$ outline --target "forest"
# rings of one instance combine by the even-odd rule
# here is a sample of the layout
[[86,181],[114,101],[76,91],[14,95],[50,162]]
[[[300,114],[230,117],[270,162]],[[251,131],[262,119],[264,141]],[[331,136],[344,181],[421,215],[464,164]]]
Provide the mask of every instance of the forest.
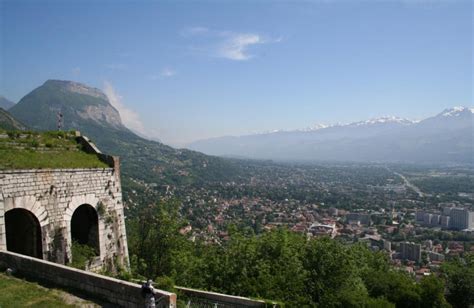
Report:
[[239,229],[233,225],[229,227],[229,240],[222,243],[207,243],[199,240],[191,241],[178,231],[188,223],[179,215],[179,202],[173,200],[142,207],[135,216],[128,219],[127,225],[132,276],[140,279],[151,278],[157,282],[158,287],[170,290],[176,285],[230,294],[277,301],[286,307],[460,307],[468,307],[474,303],[474,255],[466,254],[462,258],[455,258],[444,263],[439,276],[426,276],[418,282],[410,275],[391,267],[388,256],[382,252],[372,252],[362,244],[347,245],[330,238],[307,239],[304,235],[280,228],[257,235],[249,228]]

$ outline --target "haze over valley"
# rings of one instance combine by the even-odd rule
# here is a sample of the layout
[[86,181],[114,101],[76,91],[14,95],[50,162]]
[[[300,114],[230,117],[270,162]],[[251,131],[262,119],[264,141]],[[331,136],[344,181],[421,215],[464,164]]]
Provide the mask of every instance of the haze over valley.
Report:
[[281,131],[241,136],[232,136],[209,139],[193,142],[187,146],[191,149],[212,155],[261,159],[271,159],[283,161],[359,161],[445,163],[474,163],[474,108],[464,107],[454,107],[446,109],[438,114],[420,121],[416,121],[395,117],[384,117],[346,124],[324,125],[316,125],[312,128],[290,131]]

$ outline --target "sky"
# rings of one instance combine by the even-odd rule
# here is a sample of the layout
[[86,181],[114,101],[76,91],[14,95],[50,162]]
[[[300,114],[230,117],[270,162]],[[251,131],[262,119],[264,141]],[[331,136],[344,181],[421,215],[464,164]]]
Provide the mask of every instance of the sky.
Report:
[[44,1],[0,0],[0,94],[15,102],[49,79],[73,80],[104,90],[120,113],[126,126],[142,134],[175,146],[182,146],[195,140],[226,135],[242,135],[278,129],[301,129],[320,123],[328,124],[351,122],[389,115],[418,119],[434,115],[449,107],[462,105],[473,106],[473,88],[473,9],[471,0],[330,1],[211,0],[205,1]]

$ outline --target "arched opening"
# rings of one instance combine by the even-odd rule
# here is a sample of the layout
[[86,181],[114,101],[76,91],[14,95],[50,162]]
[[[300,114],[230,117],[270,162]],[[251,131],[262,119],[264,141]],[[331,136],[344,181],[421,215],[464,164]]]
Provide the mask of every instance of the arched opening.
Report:
[[99,239],[98,216],[96,210],[92,206],[88,204],[83,204],[77,208],[74,212],[72,216],[71,223],[71,237],[73,244],[76,243],[80,245],[84,245],[88,246],[93,249],[93,250],[97,256],[100,252],[99,243]]
[[38,258],[42,258],[42,242],[41,227],[39,222],[35,215],[29,211],[21,208],[16,208],[10,210],[5,213],[5,228],[6,234],[7,250],[13,252],[22,254]]

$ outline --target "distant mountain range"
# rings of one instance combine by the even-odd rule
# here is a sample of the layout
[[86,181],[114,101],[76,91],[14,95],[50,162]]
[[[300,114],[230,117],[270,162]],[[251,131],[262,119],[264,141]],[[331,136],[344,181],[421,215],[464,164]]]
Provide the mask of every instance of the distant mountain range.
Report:
[[443,111],[437,115],[420,121],[413,121],[396,117],[385,117],[347,124],[325,125],[317,125],[311,128],[292,131],[280,131],[235,137],[228,136],[203,140],[189,144],[188,148],[211,155],[292,161],[356,161],[449,163],[474,163],[474,109],[466,107],[454,107]]
[[105,94],[100,90],[73,81],[49,80],[25,96],[8,111],[18,120],[34,130],[57,130],[57,117],[60,112],[63,117],[63,130],[78,130],[93,140],[104,153],[121,156],[122,170],[126,179],[132,178],[151,183],[187,185],[204,181],[218,180],[230,173],[235,172],[235,164],[226,159],[206,155],[189,150],[178,150],[158,142],[148,140],[137,135],[123,125],[119,112],[113,107]]
[[11,101],[2,96],[0,96],[0,108],[5,109],[3,110],[8,110],[10,108],[15,104]]

